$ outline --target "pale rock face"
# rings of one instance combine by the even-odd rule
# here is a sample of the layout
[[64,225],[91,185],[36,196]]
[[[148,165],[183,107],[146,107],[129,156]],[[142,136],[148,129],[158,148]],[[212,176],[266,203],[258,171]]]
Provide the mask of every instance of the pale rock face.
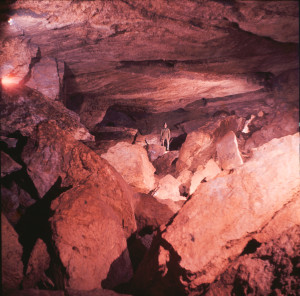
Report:
[[21,282],[23,278],[23,269],[22,256],[23,250],[18,240],[18,236],[17,234],[6,218],[2,213],[1,216],[1,236],[2,242],[1,240],[2,268],[2,286],[3,292],[13,289],[18,289]]
[[45,279],[46,277],[45,272],[49,267],[50,262],[50,258],[48,253],[46,244],[40,239],[38,239],[31,253],[28,264],[27,268],[22,285],[23,289],[34,288],[38,282]]
[[216,147],[218,160],[220,164],[220,165],[223,169],[228,170],[236,168],[242,165],[243,161],[238,147],[237,139],[234,132],[230,131],[217,143]]
[[145,149],[139,145],[134,145],[124,142],[120,142],[109,149],[106,153],[101,155],[101,157],[107,160],[121,175],[127,183],[134,187],[139,191],[143,193],[147,193],[153,189],[155,185],[155,181],[154,176],[155,169],[149,160]]
[[249,240],[249,233],[260,232],[277,211],[278,211],[287,203],[292,200],[300,185],[298,171],[298,151],[299,141],[298,134],[278,139],[274,139],[257,149],[250,160],[231,174],[221,178],[217,178],[201,185],[193,196],[184,206],[176,217],[171,225],[167,227],[166,231],[162,236],[174,249],[181,258],[180,266],[193,274],[197,274],[194,280],[190,278],[194,285],[211,282],[226,268],[230,258],[234,258],[242,251],[246,244],[245,240]]
[[[53,239],[58,250],[60,259],[66,270],[65,276],[67,287],[79,290],[89,290],[101,288],[102,281],[107,281],[106,285],[112,287],[116,285],[129,280],[132,274],[132,269],[127,248],[126,239],[119,217],[101,196],[101,191],[106,190],[102,188],[103,184],[95,184],[89,181],[83,185],[77,186],[61,195],[59,198],[52,202],[51,207],[55,212],[51,220],[51,225],[53,233]],[[108,274],[112,265],[115,260],[116,267],[118,272],[110,278]]]
[[10,174],[21,169],[22,167],[21,165],[16,162],[8,155],[5,152],[1,151],[1,177],[5,177],[5,176]]
[[40,61],[35,64],[31,70],[31,76],[29,80],[26,84],[27,86],[36,90],[43,94],[44,96],[48,97],[53,100],[58,99],[59,94],[60,90],[60,80],[58,72],[58,68],[57,61],[52,58],[41,58]]
[[158,199],[170,199],[174,201],[183,200],[187,199],[186,198],[182,196],[180,196],[179,187],[181,185],[180,182],[171,175],[166,175],[166,176],[162,178],[159,182],[158,186],[153,196],[157,198]]
[[179,154],[179,158],[176,164],[176,169],[180,172],[185,169],[188,169],[195,172],[199,165],[204,165],[209,159],[213,157],[216,151],[216,142],[220,140],[224,135],[230,131],[236,132],[241,130],[243,125],[244,120],[234,115],[235,116],[229,116],[224,119],[213,120],[209,121],[203,126],[194,131],[187,135],[187,137],[180,150]]
[[192,194],[194,193],[197,188],[205,178],[206,181],[208,181],[216,177],[221,171],[221,170],[214,160],[212,159],[210,159],[207,163],[204,168],[201,165],[200,168],[194,174],[191,179],[191,183],[189,193]]

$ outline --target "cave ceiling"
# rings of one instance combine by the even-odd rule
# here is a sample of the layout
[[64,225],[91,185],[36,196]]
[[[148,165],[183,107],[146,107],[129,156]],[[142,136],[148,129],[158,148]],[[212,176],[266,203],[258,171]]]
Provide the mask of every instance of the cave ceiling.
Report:
[[[21,82],[25,82],[34,63],[42,59],[53,59],[56,63],[60,86],[60,97],[69,107],[79,113],[86,126],[93,126],[101,121],[108,107],[117,104],[129,106],[149,112],[166,112],[183,108],[204,98],[208,100],[246,94],[254,94],[264,89],[269,78],[276,78],[298,69],[298,38],[299,6],[298,1],[221,1],[171,0],[167,1],[133,0],[97,1],[8,1],[2,6],[1,39],[1,77],[12,75]],[[51,71],[50,67],[44,71]]]

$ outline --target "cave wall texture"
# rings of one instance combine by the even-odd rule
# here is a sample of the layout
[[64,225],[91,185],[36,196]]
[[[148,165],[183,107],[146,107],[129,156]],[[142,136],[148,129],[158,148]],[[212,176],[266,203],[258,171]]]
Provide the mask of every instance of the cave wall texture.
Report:
[[[1,81],[0,120],[2,234],[3,292],[7,296],[22,295],[115,296],[123,293],[140,296],[253,295],[299,295],[300,279],[299,238],[300,222],[299,135],[299,1],[225,0],[105,0],[86,1],[73,0],[6,0],[0,4],[0,77]],[[171,129],[170,152],[161,146],[159,135],[165,121]]]

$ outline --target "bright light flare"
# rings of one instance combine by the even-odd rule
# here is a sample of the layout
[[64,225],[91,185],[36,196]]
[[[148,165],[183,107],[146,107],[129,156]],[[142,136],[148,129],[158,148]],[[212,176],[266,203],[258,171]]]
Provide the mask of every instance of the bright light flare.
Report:
[[14,23],[13,19],[11,17],[8,21],[9,25],[13,25]]
[[19,81],[18,80],[16,77],[8,76],[4,76],[1,80],[2,85],[5,86],[11,86],[17,84],[18,84]]

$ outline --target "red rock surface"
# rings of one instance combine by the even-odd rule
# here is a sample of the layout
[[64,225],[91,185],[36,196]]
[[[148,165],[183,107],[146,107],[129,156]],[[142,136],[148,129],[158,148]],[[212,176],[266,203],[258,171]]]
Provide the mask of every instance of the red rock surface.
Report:
[[106,153],[101,155],[101,157],[107,160],[122,176],[127,183],[134,187],[138,191],[143,193],[147,193],[153,189],[154,189],[155,183],[154,175],[155,169],[149,160],[145,149],[139,145],[134,145],[124,142],[120,142],[109,149]]
[[115,261],[117,272],[108,280],[110,288],[129,280],[132,274],[132,268],[128,253],[125,234],[122,225],[126,228],[126,221],[120,219],[120,218],[112,206],[108,205],[106,194],[112,188],[103,182],[94,184],[94,181],[86,181],[84,185],[77,186],[63,194],[56,200],[52,203],[51,207],[55,212],[51,220],[54,242],[59,254],[59,258],[66,269],[65,282],[66,280],[66,287],[79,290],[91,290],[102,287],[103,281],[109,277],[111,266]]
[[[27,165],[28,172],[42,197],[50,188],[60,175],[63,179],[62,186],[76,186],[88,180],[94,180],[95,184],[105,184],[110,185],[101,194],[106,202],[112,206],[118,213],[121,219],[124,219],[124,226],[128,234],[135,230],[135,226],[134,217],[131,202],[131,191],[128,186],[117,172],[104,160],[84,145],[78,142],[69,134],[61,130],[54,122],[50,123],[43,123],[39,125],[33,141],[29,141],[23,152],[23,157],[24,161]],[[57,139],[63,139],[63,141],[57,141]]]
[[3,177],[21,169],[22,167],[22,166],[14,161],[10,156],[5,153],[1,151],[1,177]]
[[1,251],[2,259],[1,263],[2,269],[2,291],[6,294],[9,290],[18,289],[21,282],[23,278],[23,271],[22,254],[23,252],[22,247],[18,241],[18,236],[14,229],[3,214],[1,214]]

